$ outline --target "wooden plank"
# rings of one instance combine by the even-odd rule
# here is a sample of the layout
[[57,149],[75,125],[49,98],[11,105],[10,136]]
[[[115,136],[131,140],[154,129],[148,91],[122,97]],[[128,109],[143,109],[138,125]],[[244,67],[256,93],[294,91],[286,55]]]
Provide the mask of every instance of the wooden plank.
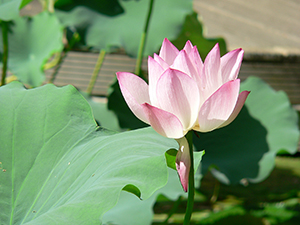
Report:
[[225,38],[229,50],[242,47],[246,53],[255,53],[266,54],[266,53],[287,55],[294,54],[300,54],[300,12],[300,1],[290,0],[253,0],[249,1],[235,0],[228,0],[224,1],[218,0],[194,0],[193,3],[195,11],[199,13],[199,18],[201,18],[205,26],[204,32],[207,37],[214,37],[221,36]]
[[[261,78],[269,84],[276,90],[282,90],[286,92],[293,104],[300,104],[300,64],[296,62],[258,62],[254,61],[254,62],[247,60],[242,63],[239,77],[243,80],[250,76],[256,76]],[[70,52],[64,61],[54,83],[59,86],[71,84],[81,90],[85,91],[87,87],[93,71],[98,55],[94,53]],[[135,59],[129,57],[125,55],[113,54],[106,54],[103,65],[100,71],[92,94],[98,96],[106,96],[109,87],[115,80],[115,72],[122,71],[133,72],[135,67]],[[46,71],[47,80],[49,80],[50,76],[54,69],[50,70]],[[143,70],[147,70],[147,61],[146,58],[143,62]]]
[[[73,85],[79,89],[85,91],[87,88],[95,66],[98,56],[96,53],[76,52],[73,51],[68,54],[63,63],[56,77],[54,84],[61,86],[69,84]],[[120,71],[124,71],[133,72],[135,67],[135,59],[129,57],[125,55],[115,54],[107,54],[105,58],[94,87],[92,94],[98,96],[106,96],[109,87],[115,80],[115,76],[116,72]],[[47,81],[50,79],[53,69],[49,69],[51,70],[46,71],[46,77]],[[147,61],[146,58],[143,62],[143,68],[147,69]]]

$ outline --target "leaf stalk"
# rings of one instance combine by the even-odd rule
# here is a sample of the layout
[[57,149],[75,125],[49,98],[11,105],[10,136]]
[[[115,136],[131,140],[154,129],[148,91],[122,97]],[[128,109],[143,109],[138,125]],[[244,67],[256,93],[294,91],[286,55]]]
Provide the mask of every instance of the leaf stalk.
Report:
[[145,25],[144,30],[142,34],[139,47],[137,61],[136,59],[135,73],[136,75],[140,75],[141,73],[141,69],[143,57],[145,45],[148,33],[148,29],[152,12],[154,1],[155,0],[150,0],[149,8],[148,9],[148,13]]
[[102,49],[99,54],[94,70],[91,78],[87,89],[86,92],[87,92],[89,96],[90,95],[92,94],[92,91],[96,82],[98,75],[103,63],[106,52],[104,49]]
[[5,85],[6,81],[7,68],[8,60],[8,22],[6,21],[1,21],[2,34],[3,48],[2,65],[3,63],[2,71],[1,86],[4,85]]
[[183,225],[189,225],[190,223],[191,218],[193,210],[194,202],[195,189],[194,178],[194,167],[193,148],[193,133],[194,132],[190,131],[186,134],[186,138],[189,144],[190,158],[191,164],[189,174],[188,191],[188,195],[187,206],[185,215]]

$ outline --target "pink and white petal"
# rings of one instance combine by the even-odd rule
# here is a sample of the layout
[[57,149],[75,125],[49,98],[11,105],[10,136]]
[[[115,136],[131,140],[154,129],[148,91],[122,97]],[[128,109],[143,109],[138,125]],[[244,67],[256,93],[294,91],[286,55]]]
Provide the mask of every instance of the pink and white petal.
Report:
[[232,113],[228,119],[224,123],[219,126],[219,128],[229,125],[237,116],[241,110],[250,92],[248,91],[244,91],[240,93],[236,104],[234,109]]
[[187,74],[191,77],[196,81],[197,79],[197,75],[198,75],[197,71],[185,50],[181,50],[175,59],[174,62],[171,66],[171,68],[181,71]]
[[188,75],[180,71],[173,69],[167,69],[158,81],[157,86],[156,95],[160,97],[158,99],[160,108],[173,114],[180,120],[183,126],[184,131],[190,130],[194,125],[196,123],[200,106],[200,99],[199,90],[197,85],[195,81]]
[[183,49],[184,50],[188,53],[186,54],[190,54],[190,53],[192,50],[194,46],[192,44],[190,40],[188,40],[185,45]]
[[162,46],[160,50],[159,56],[169,65],[171,65],[178,54],[179,52],[177,48],[166,38],[165,38],[162,44]]
[[[189,54],[189,57],[194,66],[195,70],[196,68],[196,73],[193,77],[195,80],[198,86],[199,92],[202,88],[201,87],[202,81],[201,79],[203,71],[203,63],[197,48],[195,45]],[[200,91],[200,97],[202,93]]]
[[158,106],[158,103],[156,93],[156,88],[157,82],[161,75],[163,74],[164,70],[158,62],[151,57],[149,55],[148,60],[148,71],[149,87],[149,91],[150,101],[152,105],[157,106]]
[[198,119],[200,127],[200,132],[208,132],[213,130],[217,128],[227,120],[228,120],[234,109],[239,95],[240,81],[239,79],[235,79],[237,80],[227,82],[223,85],[212,95],[205,101],[200,110]]
[[154,54],[154,60],[157,61],[164,70],[168,69],[170,67],[160,56],[155,53]]
[[203,69],[203,73],[201,78],[202,82],[201,85],[205,95],[210,95],[218,89],[223,83],[222,84],[222,79],[220,71],[220,53],[219,46],[217,43],[213,48],[208,54],[204,62]]
[[184,137],[181,138],[176,140],[177,141],[179,145],[179,149],[177,154],[176,157],[176,167],[180,180],[180,181],[185,192],[187,192],[188,188],[189,174],[191,163],[190,158],[189,145],[187,139]]
[[229,80],[233,80],[237,78],[243,58],[244,52],[241,48],[232,51],[221,57],[221,67],[220,65],[223,82],[224,83],[228,82]]
[[194,66],[197,70],[199,78],[200,79],[203,69],[203,63],[198,50],[196,46],[194,46],[192,50],[189,54],[189,56],[191,60],[194,65]]
[[186,134],[183,131],[183,127],[179,119],[173,114],[153,106],[146,103],[142,105],[144,112],[150,124],[156,132],[165,137],[177,139],[182,137]]
[[144,122],[149,124],[148,120],[144,112],[143,108],[141,104],[146,103],[150,103],[149,93],[148,88],[148,84],[142,79],[134,74],[126,72],[117,72],[117,77],[122,94],[127,104],[131,110],[138,118]]

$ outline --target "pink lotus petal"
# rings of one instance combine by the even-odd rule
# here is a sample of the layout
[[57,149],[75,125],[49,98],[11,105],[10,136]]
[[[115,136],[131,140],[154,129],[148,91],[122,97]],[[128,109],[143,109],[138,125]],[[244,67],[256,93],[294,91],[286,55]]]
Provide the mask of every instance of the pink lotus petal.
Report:
[[204,132],[212,131],[217,128],[227,120],[228,120],[234,109],[239,95],[240,81],[239,79],[227,82],[222,86],[213,94],[207,99],[201,107],[198,120],[200,126],[199,131]]
[[[189,54],[190,59],[192,59],[191,61],[193,62],[194,66],[197,70],[199,79],[200,79],[203,69],[203,63],[197,48],[195,45],[192,50]],[[200,80],[199,83],[200,85]],[[198,83],[198,80],[197,81]]]
[[197,75],[198,75],[197,71],[194,66],[194,64],[193,64],[185,50],[181,50],[175,59],[172,65],[171,64],[171,68],[176,69],[183,72],[187,74],[195,80],[197,80]]
[[203,96],[202,101],[206,100],[209,96],[213,93],[223,84],[222,81],[221,73],[220,68],[220,53],[219,46],[217,43],[213,48],[208,54],[204,62],[203,69],[203,73],[201,79],[202,80],[201,85],[201,95]]
[[117,77],[122,94],[127,104],[131,110],[138,118],[144,122],[149,124],[148,120],[144,113],[143,106],[142,108],[141,104],[146,103],[150,103],[150,100],[148,90],[148,86],[146,82],[144,80],[137,76],[131,73],[125,72],[117,72]]
[[156,85],[158,80],[162,74],[163,74],[164,70],[156,60],[149,56],[148,59],[148,70],[149,88],[149,92],[151,104],[155,106],[158,106],[158,103],[156,93]]
[[243,57],[244,52],[241,48],[232,51],[221,57],[221,70],[223,82],[224,83],[228,82],[229,80],[233,80],[237,78],[239,72]]
[[175,140],[177,141],[179,145],[179,149],[178,152],[176,156],[176,167],[180,180],[180,181],[185,192],[187,192],[188,188],[189,175],[191,163],[190,158],[189,145],[187,139],[184,137],[180,139]]
[[190,40],[188,40],[185,45],[183,49],[184,50],[188,53],[186,54],[190,54],[190,53],[192,50],[194,46],[192,44]]
[[162,46],[160,50],[159,56],[169,65],[173,65],[172,64],[174,60],[178,54],[179,52],[177,48],[166,38],[165,38],[163,42]]
[[155,53],[154,54],[154,60],[158,62],[163,69],[165,70],[169,68],[169,66],[160,56]]
[[167,69],[158,81],[157,86],[157,94],[160,108],[173,114],[180,120],[183,126],[184,131],[187,131],[192,128],[197,119],[200,105],[199,106],[200,99],[198,87],[195,81],[191,77],[184,73],[180,71],[173,69]]
[[228,120],[223,123],[219,128],[229,125],[237,116],[242,108],[250,92],[248,91],[244,91],[240,93],[236,104],[234,109],[232,113],[228,119]]
[[153,106],[146,103],[142,105],[142,106],[148,121],[155,131],[161,135],[170,138],[175,138],[175,139],[183,137],[186,133],[183,133],[183,128],[181,123],[179,119],[174,115],[173,114]]

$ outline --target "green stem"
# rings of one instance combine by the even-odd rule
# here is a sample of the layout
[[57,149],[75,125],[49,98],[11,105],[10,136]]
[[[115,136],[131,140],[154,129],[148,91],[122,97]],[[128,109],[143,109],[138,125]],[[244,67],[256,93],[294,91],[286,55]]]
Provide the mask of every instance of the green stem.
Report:
[[5,83],[5,82],[7,70],[8,54],[8,22],[4,21],[1,21],[2,32],[3,48],[3,53],[2,64],[3,62],[2,73],[1,86],[6,84]]
[[61,65],[65,58],[66,58],[67,54],[66,52],[61,52],[59,58],[59,59],[56,65],[55,66],[54,70],[48,82],[51,83],[53,83],[60,69]]
[[174,204],[168,215],[168,216],[162,224],[163,225],[169,224],[168,223],[168,221],[171,217],[177,210],[181,202],[181,197],[180,195]]
[[87,89],[86,91],[90,96],[92,93],[92,91],[96,82],[100,69],[104,60],[104,59],[106,52],[105,50],[101,50],[98,57],[93,73]]
[[144,31],[142,34],[139,47],[137,60],[136,63],[135,70],[135,74],[140,75],[142,62],[143,58],[144,49],[148,32],[148,29],[151,16],[153,7],[154,0],[150,0],[149,9],[148,8],[148,13],[145,26]]
[[220,189],[220,183],[216,178],[215,180],[215,184],[213,194],[210,200],[211,203],[215,203],[217,201]]
[[76,32],[75,31],[68,45],[61,54],[60,53],[59,59],[49,80],[49,83],[53,83],[57,75],[64,60],[67,56],[67,53],[72,49],[76,42],[78,42],[80,39],[80,37],[78,33]]
[[194,132],[190,131],[186,134],[186,138],[189,144],[190,157],[191,163],[189,174],[188,193],[188,195],[187,206],[184,220],[183,225],[187,225],[190,224],[190,221],[193,210],[194,200],[195,187],[194,184],[194,168],[193,149],[193,133]]

